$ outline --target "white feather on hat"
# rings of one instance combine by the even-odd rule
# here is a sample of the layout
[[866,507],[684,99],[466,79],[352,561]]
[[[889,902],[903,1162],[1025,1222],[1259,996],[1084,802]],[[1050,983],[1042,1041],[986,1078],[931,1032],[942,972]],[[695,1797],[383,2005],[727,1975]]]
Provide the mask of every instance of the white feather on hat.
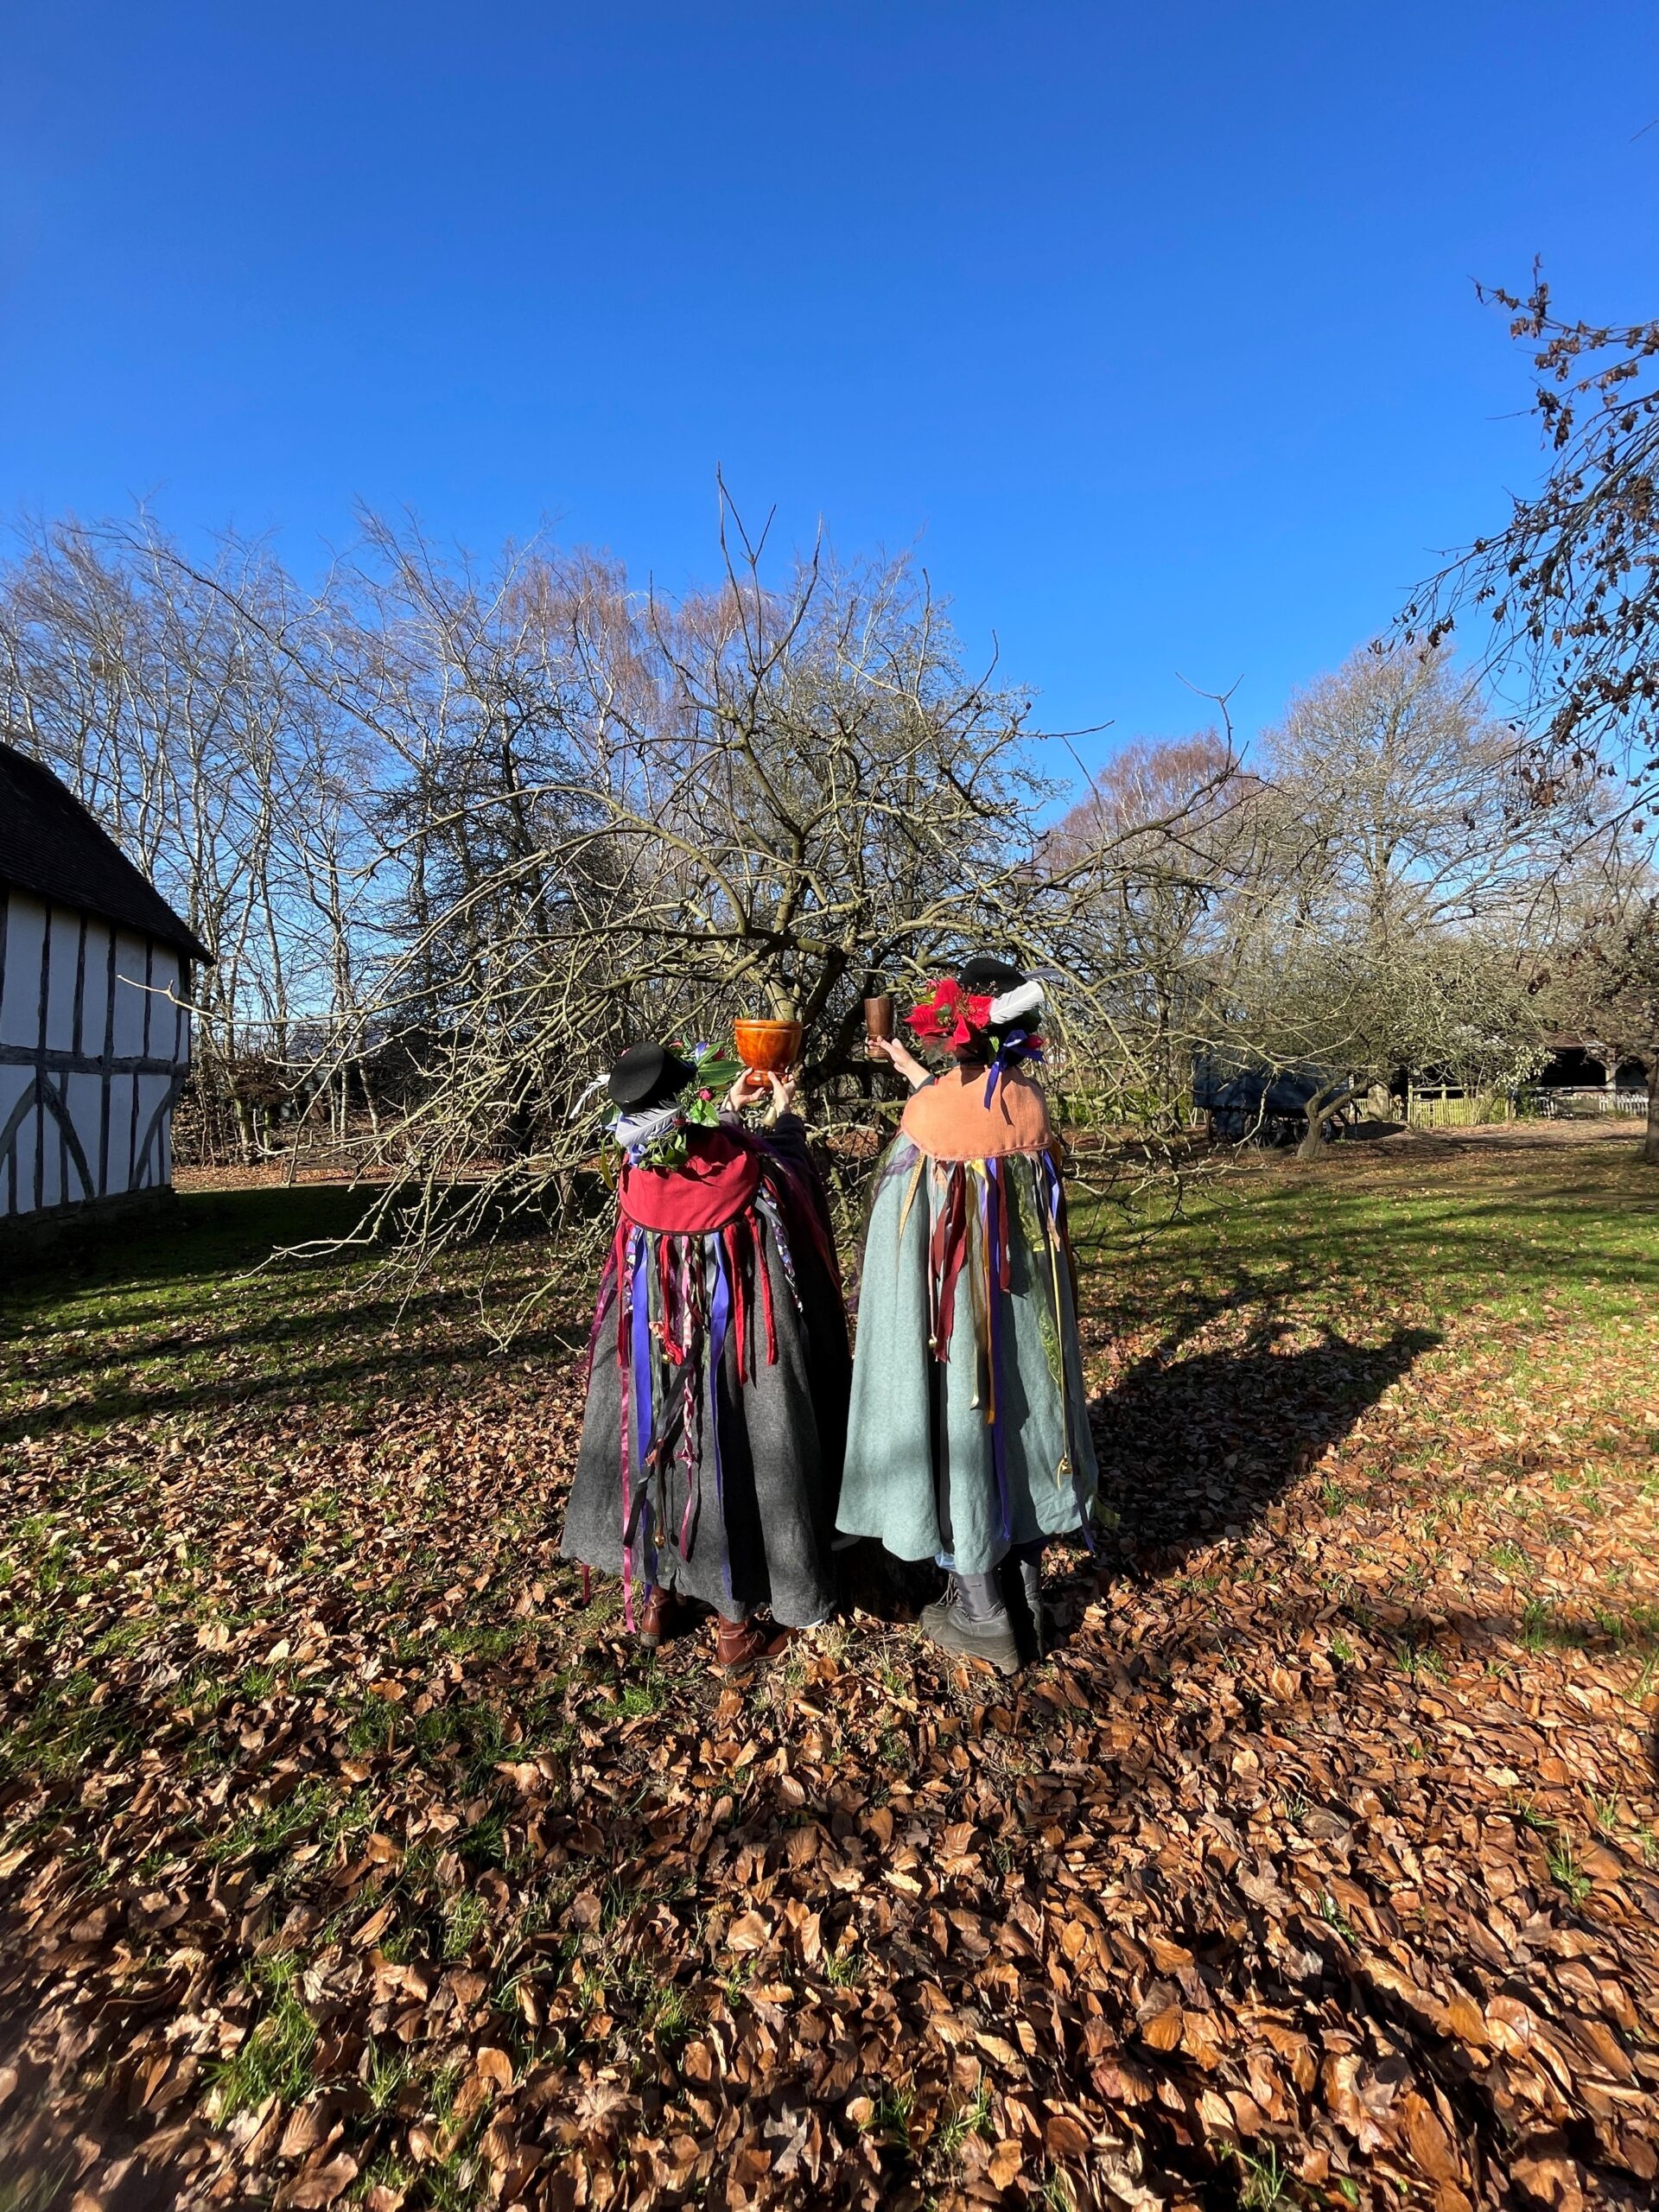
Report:
[[995,1027],[1005,1027],[1022,1016],[1036,1012],[1046,1001],[1044,985],[1033,979],[992,1000],[988,1013],[989,1025]]

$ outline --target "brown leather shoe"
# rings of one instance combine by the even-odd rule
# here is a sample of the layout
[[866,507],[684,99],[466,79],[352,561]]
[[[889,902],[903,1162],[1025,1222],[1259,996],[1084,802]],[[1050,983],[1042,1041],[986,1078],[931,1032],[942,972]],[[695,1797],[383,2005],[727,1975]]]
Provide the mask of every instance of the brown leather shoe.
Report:
[[736,1623],[721,1619],[719,1623],[716,1642],[716,1663],[722,1668],[736,1668],[762,1660],[770,1660],[781,1654],[792,1640],[795,1630],[770,1622],[749,1621]]
[[674,1635],[681,1624],[681,1603],[676,1592],[658,1586],[651,1589],[641,1613],[637,1635],[637,1642],[643,1649],[654,1649]]

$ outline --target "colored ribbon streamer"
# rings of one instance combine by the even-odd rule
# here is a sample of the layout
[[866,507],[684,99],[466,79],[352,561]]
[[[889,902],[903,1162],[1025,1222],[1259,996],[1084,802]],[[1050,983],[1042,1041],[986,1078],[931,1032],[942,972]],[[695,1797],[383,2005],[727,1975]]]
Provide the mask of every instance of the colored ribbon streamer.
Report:
[[620,1478],[622,1503],[622,1569],[625,1627],[631,1635],[634,1630],[631,1541],[632,1520],[632,1465],[630,1408],[632,1381],[628,1367],[627,1349],[629,1338],[628,1253],[622,1250],[622,1237],[619,1236],[619,1255],[617,1370],[620,1439]]
[[967,1249],[966,1177],[960,1165],[948,1171],[941,1212],[933,1236],[933,1257],[938,1282],[934,1335],[935,1357],[946,1361],[954,1327],[957,1290]]
[[1001,1076],[1024,1062],[1041,1064],[1044,1055],[1043,1039],[1023,1027],[1008,1032],[991,1062],[983,1101],[988,1109],[992,1102],[996,1085]]
[[[654,1359],[650,1300],[652,1278],[649,1239],[642,1234],[639,1236],[633,1269],[631,1355],[638,1459],[640,1472],[640,1492],[632,1510],[640,1529],[644,1576],[648,1588],[656,1586],[655,1549],[652,1536],[649,1508],[652,1457],[655,1446],[652,1394]],[[628,1549],[632,1531],[625,1532],[625,1554]]]
[[987,1226],[989,1233],[987,1256],[992,1403],[988,1416],[991,1434],[993,1465],[997,1491],[1001,1538],[1006,1542],[1011,1541],[1011,1520],[1003,1423],[1001,1418],[1002,1398],[1002,1356],[1001,1270],[996,1257],[1001,1242],[1004,1194],[994,1164],[988,1161],[987,1188]]
[[709,1238],[709,1264],[713,1278],[709,1294],[709,1351],[708,1359],[709,1443],[714,1462],[717,1507],[722,1534],[723,1573],[728,1597],[732,1594],[728,1544],[724,1541],[723,1462],[721,1440],[720,1392],[725,1346],[731,1311],[731,1291],[723,1264],[727,1251],[722,1239],[717,1236]]

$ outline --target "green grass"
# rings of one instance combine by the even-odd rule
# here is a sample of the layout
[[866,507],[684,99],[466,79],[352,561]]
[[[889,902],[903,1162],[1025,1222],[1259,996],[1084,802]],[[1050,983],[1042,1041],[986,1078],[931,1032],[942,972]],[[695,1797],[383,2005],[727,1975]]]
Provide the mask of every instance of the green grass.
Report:
[[1547,1859],[1551,1878],[1574,1904],[1581,1904],[1591,1893],[1593,1885],[1591,1878],[1579,1867],[1570,1842],[1564,1840],[1548,1849]]
[[910,2124],[915,2104],[914,2091],[906,2087],[887,2082],[880,2089],[869,2126],[870,2132],[887,2146],[907,2157],[911,2147]]
[[972,2136],[991,2138],[994,2134],[989,2088],[982,2081],[968,2098],[950,2108],[942,2123],[935,2141],[941,2156],[947,2159],[956,2159],[965,2142]]
[[[0,1337],[10,1354],[0,1370],[0,1446],[58,1434],[101,1437],[114,1422],[158,1421],[184,1442],[249,1406],[347,1408],[421,1390],[434,1348],[449,1349],[458,1325],[476,1321],[478,1293],[488,1277],[504,1304],[544,1276],[545,1243],[531,1236],[498,1249],[471,1248],[412,1294],[376,1270],[384,1254],[365,1249],[273,1261],[276,1249],[348,1236],[362,1214],[364,1197],[337,1186],[304,1186],[186,1193],[172,1219],[18,1275],[0,1294]],[[558,1325],[543,1321],[521,1340],[521,1348],[548,1350],[567,1342],[568,1314]],[[309,1508],[323,1535],[340,1513],[339,1502],[324,1492]]]
[[1540,1834],[1552,1833],[1556,1825],[1554,1818],[1539,1806],[1535,1797],[1529,1796],[1515,1801],[1512,1808],[1516,1817],[1525,1826]]
[[1432,1643],[1419,1643],[1410,1640],[1401,1640],[1395,1647],[1396,1662],[1414,1681],[1422,1675],[1433,1681],[1444,1681],[1446,1674],[1446,1662]]
[[[350,1821],[351,1800],[344,1807],[337,1803],[334,1789],[320,1781],[299,1788],[276,1805],[249,1808],[205,1849],[207,1857],[225,1864],[245,1858],[265,1863],[280,1857],[296,1842],[321,1830],[329,1821]],[[368,1818],[368,1807],[362,1807],[361,1818]]]
[[68,2185],[79,2162],[68,2153],[43,2168],[19,2177],[0,2177],[0,2212],[56,2212],[56,2208],[68,2200]]
[[[1102,1495],[1131,1541],[1157,1546],[1216,1538],[1260,1513],[1263,1496],[1291,1491],[1357,1563],[1388,1566],[1402,1596],[1423,1593],[1465,1530],[1491,1568],[1491,1611],[1495,1627],[1529,1607],[1514,1632],[1534,1651],[1566,1648],[1602,1630],[1565,1617],[1530,1580],[1548,1549],[1580,1546],[1586,1522],[1626,1515],[1632,1489],[1643,1496],[1659,1455],[1659,1173],[1643,1164],[1634,1139],[1560,1144],[1437,1139],[1342,1147],[1317,1166],[1259,1154],[1211,1173],[1161,1217],[1134,1219],[1081,1195],[1074,1209],[1083,1264],[1085,1350],[1107,1357]],[[1375,1507],[1391,1516],[1410,1495],[1420,1540],[1402,1550],[1395,1530],[1368,1554],[1364,1521]],[[1236,1447],[1198,1484],[1184,1433],[1228,1425]],[[1361,1424],[1389,1430],[1387,1458],[1348,1445]],[[1436,1658],[1420,1656],[1410,1672],[1432,1675]],[[1244,1580],[1252,1562],[1236,1560],[1229,1580]]]
[[466,1957],[488,1923],[488,1909],[483,1898],[473,1891],[461,1891],[453,1897],[445,1909],[442,1954],[447,1961],[455,1961]]
[[393,2108],[411,2076],[411,2063],[405,2053],[376,2045],[370,2049],[361,2082],[372,2111],[379,2115]]
[[863,1979],[866,1972],[866,1962],[861,1953],[855,1947],[847,1947],[830,1955],[823,1961],[823,1975],[826,1981],[833,1987],[849,1987],[855,1986]]
[[1321,1917],[1357,1949],[1360,1944],[1357,1932],[1342,1911],[1335,1898],[1327,1892],[1321,1896],[1319,1909]]
[[290,1988],[283,1990],[270,2010],[260,2018],[236,2054],[219,2069],[215,2076],[216,2109],[219,2120],[226,2122],[275,2094],[290,2105],[300,2101],[311,2088],[317,2031]]
[[623,1719],[639,1718],[661,1712],[664,1708],[672,1693],[672,1684],[653,1666],[647,1666],[639,1675],[624,1686],[617,1709]]
[[1259,2156],[1239,2147],[1236,2153],[1242,2177],[1239,2198],[1240,2212],[1276,2212],[1276,2208],[1294,2203],[1289,2170],[1281,2166],[1276,2148],[1271,2143]]
[[1370,1334],[1383,1319],[1413,1313],[1443,1325],[1478,1303],[1497,1319],[1588,1326],[1604,1339],[1648,1329],[1659,1289],[1659,1173],[1643,1166],[1636,1141],[1520,1151],[1497,1145],[1428,1146],[1415,1153],[1395,1139],[1393,1146],[1338,1147],[1326,1161],[1309,1166],[1275,1155],[1250,1160],[1186,1195],[1178,1217],[1127,1224],[1113,1210],[1080,1199],[1073,1208],[1080,1248],[1104,1262],[1096,1288],[1114,1318],[1157,1312],[1177,1337],[1211,1316],[1222,1298],[1251,1311],[1333,1322],[1345,1336]]
[[671,2057],[691,2036],[698,2017],[695,2004],[687,1991],[674,1982],[658,1986],[647,2010],[647,2023],[658,2047],[664,2056]]

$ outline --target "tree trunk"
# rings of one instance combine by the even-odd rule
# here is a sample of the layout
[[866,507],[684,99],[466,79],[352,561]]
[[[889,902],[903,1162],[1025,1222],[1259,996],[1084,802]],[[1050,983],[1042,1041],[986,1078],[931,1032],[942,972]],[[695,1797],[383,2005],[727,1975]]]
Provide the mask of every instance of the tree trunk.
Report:
[[1645,1139],[1643,1154],[1644,1163],[1659,1167],[1659,1040],[1649,1046],[1647,1055],[1648,1098]]
[[254,1155],[254,1138],[248,1106],[232,1079],[230,1088],[231,1104],[233,1116],[241,1163],[245,1166],[251,1165]]
[[359,1060],[355,1063],[370,1122],[372,1135],[378,1143],[381,1133],[377,1103],[369,1078],[366,1066],[363,1061]]
[[1338,1109],[1347,1086],[1339,1084],[1326,1091],[1315,1094],[1306,1107],[1307,1129],[1297,1149],[1297,1158],[1303,1160],[1313,1160],[1320,1157],[1325,1122]]

